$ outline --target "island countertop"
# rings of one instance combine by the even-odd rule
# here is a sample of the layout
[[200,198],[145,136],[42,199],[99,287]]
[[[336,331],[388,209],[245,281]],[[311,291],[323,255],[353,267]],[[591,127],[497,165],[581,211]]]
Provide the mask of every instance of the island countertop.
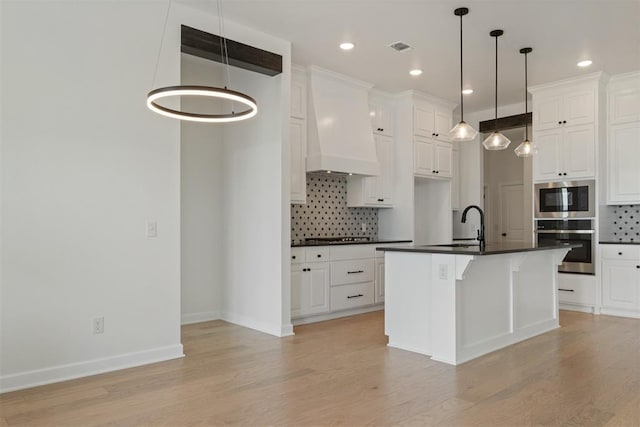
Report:
[[429,253],[442,254],[465,255],[492,255],[512,253],[558,249],[575,248],[582,246],[577,243],[570,244],[568,243],[562,243],[547,245],[507,243],[497,243],[487,244],[482,250],[478,244],[454,243],[447,245],[423,245],[396,247],[379,247],[375,249],[380,251],[397,252]]

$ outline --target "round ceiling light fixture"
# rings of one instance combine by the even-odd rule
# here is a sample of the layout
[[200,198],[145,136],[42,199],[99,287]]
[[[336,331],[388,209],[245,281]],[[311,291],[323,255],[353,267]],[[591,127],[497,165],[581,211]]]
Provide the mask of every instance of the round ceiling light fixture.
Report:
[[587,59],[588,60],[583,60],[577,63],[577,66],[582,67],[582,68],[590,66],[592,63],[592,61]]
[[423,70],[419,69],[412,69],[414,70],[410,70],[409,73],[410,75],[416,77],[416,76],[420,76],[423,72]]
[[352,50],[355,46],[354,43],[348,42],[344,42],[339,45],[340,49],[348,51],[348,50]]
[[[226,76],[227,84],[224,88],[207,86],[189,85],[168,86],[152,90],[147,94],[147,106],[150,110],[167,117],[188,121],[212,123],[220,123],[240,121],[256,116],[258,110],[256,100],[242,93],[228,89],[230,83],[229,60],[220,0],[217,0],[217,9],[220,33],[221,54],[226,70]],[[155,101],[161,99],[182,96],[189,96],[209,98],[216,98],[227,101],[231,101],[231,112],[223,114],[212,114],[188,112],[164,106]],[[169,15],[173,0],[169,0],[164,26],[153,79],[152,87],[154,86]],[[236,102],[249,108],[235,113]]]
[[463,91],[462,89],[462,94],[465,95],[469,95],[473,93],[474,92],[473,89],[464,89]]

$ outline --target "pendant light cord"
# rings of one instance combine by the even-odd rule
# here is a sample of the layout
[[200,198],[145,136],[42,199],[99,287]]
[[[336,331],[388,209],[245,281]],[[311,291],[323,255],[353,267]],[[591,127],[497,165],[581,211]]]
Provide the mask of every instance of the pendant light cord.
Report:
[[498,117],[498,36],[496,36],[495,39],[495,46],[496,50],[495,59],[495,67],[496,71],[495,76],[495,113],[494,128],[494,132],[497,132],[498,128],[498,121],[497,123]]
[[165,16],[161,40],[157,55],[156,63],[154,71],[152,80],[151,89],[155,88],[155,82],[157,74],[158,67],[164,41],[168,20],[169,15],[172,3],[172,0],[169,0],[169,2]]
[[[225,34],[223,18],[223,14],[221,6],[221,0],[217,0],[217,11],[219,23],[219,27],[221,34],[220,44],[221,46],[221,53],[226,72],[226,82],[225,89],[229,89],[231,87],[228,52],[226,35]],[[234,115],[235,104],[232,100],[232,108],[231,114]]]
[[460,94],[461,102],[460,101],[461,108],[461,121],[464,121],[464,110],[463,99],[464,99],[462,91],[463,87],[463,30],[463,26],[462,19],[463,15],[461,13],[460,18]]
[[528,122],[527,118],[528,110],[528,70],[527,57],[528,55],[525,51],[525,140],[529,141],[528,140]]

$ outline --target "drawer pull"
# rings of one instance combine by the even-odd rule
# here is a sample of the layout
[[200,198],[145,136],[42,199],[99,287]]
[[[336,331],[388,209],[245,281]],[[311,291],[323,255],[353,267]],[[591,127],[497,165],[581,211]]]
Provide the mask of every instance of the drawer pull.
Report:
[[347,296],[348,299],[361,297],[365,296],[362,294],[359,294],[355,295]]
[[364,273],[364,270],[360,270],[356,271],[348,271],[347,274],[353,274]]
[[560,288],[557,290],[561,291],[566,292],[576,292],[572,289],[567,289]]

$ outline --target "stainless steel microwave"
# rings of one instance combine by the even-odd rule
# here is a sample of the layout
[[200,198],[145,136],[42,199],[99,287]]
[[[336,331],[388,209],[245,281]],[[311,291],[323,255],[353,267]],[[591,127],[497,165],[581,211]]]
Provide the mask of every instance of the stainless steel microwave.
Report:
[[542,183],[535,185],[535,214],[536,218],[591,218],[595,217],[595,180],[583,180],[581,181],[569,181]]

